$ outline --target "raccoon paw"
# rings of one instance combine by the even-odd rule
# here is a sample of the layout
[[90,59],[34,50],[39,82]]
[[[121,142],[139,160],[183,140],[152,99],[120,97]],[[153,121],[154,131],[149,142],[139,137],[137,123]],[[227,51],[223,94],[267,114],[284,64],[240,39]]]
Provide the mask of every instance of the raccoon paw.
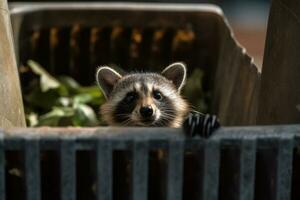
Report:
[[183,124],[183,128],[186,136],[193,137],[197,135],[203,138],[207,138],[211,136],[214,131],[220,127],[220,125],[219,121],[215,115],[203,114],[192,110],[184,122]]

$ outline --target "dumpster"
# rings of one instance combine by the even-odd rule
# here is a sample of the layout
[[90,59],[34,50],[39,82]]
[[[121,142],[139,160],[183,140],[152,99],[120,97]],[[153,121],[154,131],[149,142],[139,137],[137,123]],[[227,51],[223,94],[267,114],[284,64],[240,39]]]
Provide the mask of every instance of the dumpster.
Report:
[[37,60],[53,74],[66,74],[76,78],[83,85],[93,84],[95,67],[106,64],[115,64],[127,69],[144,69],[159,70],[173,61],[182,61],[188,64],[190,76],[198,67],[205,71],[204,83],[206,91],[211,91],[210,112],[217,114],[225,126],[220,129],[208,140],[197,138],[184,138],[181,129],[157,128],[123,128],[111,127],[77,128],[72,127],[60,128],[19,128],[0,130],[0,199],[119,199],[179,199],[298,199],[299,175],[299,143],[300,125],[262,126],[248,126],[257,124],[257,117],[261,83],[261,73],[243,47],[238,44],[221,10],[213,5],[104,3],[17,3],[10,5],[13,31],[18,65],[24,64],[29,59]]
[[[242,47],[235,41],[234,36],[220,8],[212,5],[164,4],[106,3],[58,4],[54,3],[40,4],[30,3],[32,4],[11,4],[12,21],[18,64],[26,64],[28,59],[36,60],[52,74],[65,74],[69,75],[85,85],[94,84],[95,71],[98,66],[105,65],[116,65],[126,70],[146,70],[159,71],[172,62],[181,61],[187,64],[189,76],[197,69],[203,70],[205,75],[203,82],[204,90],[209,91],[211,98],[209,111],[218,115],[224,125],[248,125],[255,124],[260,81],[260,72]],[[196,104],[197,96],[190,98],[192,105]],[[142,38],[140,42],[137,38]],[[64,16],[62,20],[60,16]]]

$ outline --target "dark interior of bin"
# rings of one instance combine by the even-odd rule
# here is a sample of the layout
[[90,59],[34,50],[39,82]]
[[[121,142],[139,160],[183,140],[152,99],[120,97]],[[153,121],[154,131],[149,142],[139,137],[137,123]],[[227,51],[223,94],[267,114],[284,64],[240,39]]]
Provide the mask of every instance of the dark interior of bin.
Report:
[[[91,200],[96,199],[96,177],[95,152],[85,151],[79,151],[76,155],[76,195],[78,200]],[[113,155],[113,199],[118,200],[127,200],[132,199],[132,165],[131,152],[127,151],[115,151]],[[43,200],[47,200],[60,199],[61,186],[60,181],[60,168],[58,151],[48,151],[43,153],[41,159],[41,190]],[[7,168],[6,189],[7,199],[10,200],[23,199],[26,195],[26,184],[23,172],[24,172],[24,156],[21,152],[8,152],[6,155],[9,165]],[[149,187],[147,197],[148,195],[149,200],[162,200],[166,198],[167,163],[165,156],[162,160],[160,155],[167,153],[164,151],[151,151],[149,161],[149,172],[148,183]],[[183,189],[184,199],[196,199],[199,195],[197,192],[197,186],[199,186],[200,174],[190,174],[187,169],[185,172],[186,177],[185,179],[186,183]],[[200,161],[193,160],[188,162],[194,162],[192,166],[196,172],[200,165]]]
[[[78,151],[76,154],[76,199],[81,200],[92,200],[96,199],[96,166],[95,162],[96,158],[96,152],[90,151]],[[57,200],[61,199],[60,192],[61,187],[60,178],[60,161],[59,152],[55,151],[43,151],[40,158],[41,170],[41,194],[43,200]],[[132,157],[132,152],[122,150],[113,152],[113,200],[128,200],[132,199]],[[148,191],[147,195],[149,200],[162,200],[166,199],[167,175],[167,151],[162,149],[160,150],[154,150],[149,152]],[[8,164],[6,168],[6,194],[8,200],[24,199],[26,195],[26,182],[24,173],[25,169],[24,162],[25,156],[23,152],[17,151],[7,151],[6,158]],[[197,200],[201,195],[199,189],[203,175],[203,149],[201,150],[192,152],[186,152],[184,163],[183,200]]]
[[[139,11],[135,12],[123,11],[113,12],[109,10],[98,11],[94,10],[60,10],[52,11],[46,10],[25,14],[19,33],[17,52],[20,64],[25,64],[29,58],[38,61],[52,74],[66,74],[75,78],[83,85],[95,84],[94,75],[96,67],[102,65],[109,65],[118,66],[126,70],[144,70],[159,71],[174,61],[182,61],[187,64],[189,74],[192,74],[194,69],[200,68],[205,71],[204,90],[209,91],[214,89],[213,82],[215,70],[218,62],[220,33],[218,29],[219,17],[212,13],[172,12],[164,13],[156,11]],[[276,156],[278,149],[274,148],[255,149],[256,156],[254,188],[255,192],[255,199],[274,199],[276,186],[274,178],[277,172],[275,167],[277,160]],[[239,187],[239,169],[241,150],[237,147],[222,148],[220,162],[219,199],[239,199],[238,191]],[[95,151],[78,151],[76,157],[76,177],[77,199],[95,199]],[[115,200],[131,199],[132,163],[132,152],[126,151],[114,151],[113,158],[113,192]],[[184,167],[183,199],[189,200],[200,199],[201,195],[199,190],[203,176],[203,148],[195,152],[185,152]],[[58,151],[49,151],[41,153],[41,179],[42,199],[60,199],[59,156]],[[148,199],[153,200],[166,199],[166,170],[167,166],[165,150],[150,151],[149,162],[149,182]],[[24,153],[19,151],[6,152],[7,165],[6,180],[7,199],[22,199],[25,195],[25,180],[22,174],[24,167]],[[299,150],[295,148],[293,162],[292,199],[300,199],[297,190],[299,183],[299,165]],[[22,77],[23,84],[27,82],[30,77]],[[190,99],[191,102],[198,97],[196,92],[195,97]],[[250,179],[254,177],[245,177]]]
[[[19,64],[25,64],[30,59],[36,60],[52,74],[72,76],[83,85],[95,84],[95,70],[98,66],[107,65],[121,68],[127,71],[133,70],[144,71],[160,71],[169,64],[175,61],[182,61],[187,64],[189,76],[193,73],[195,69],[200,68],[204,71],[204,90],[208,92],[214,89],[213,81],[217,65],[220,48],[219,16],[211,13],[176,12],[140,11],[133,12],[121,10],[117,11],[105,10],[61,10],[30,12],[24,15],[18,38],[18,48]],[[240,187],[238,183],[239,149],[222,149],[221,158],[219,189],[219,199],[239,199],[239,194],[235,192]],[[78,151],[76,158],[76,177],[77,199],[96,199],[95,192],[95,152],[87,151]],[[113,196],[115,200],[131,199],[132,163],[130,151],[115,151],[113,163]],[[203,176],[203,149],[196,152],[186,152],[184,167],[183,199],[190,200],[199,199],[201,195],[199,190]],[[41,159],[41,167],[42,199],[60,199],[59,156],[57,151],[42,152]],[[149,163],[149,182],[148,198],[158,200],[166,199],[166,151],[159,150],[150,152]],[[7,168],[7,188],[8,199],[19,199],[25,195],[25,181],[22,172],[24,157],[23,152],[8,152],[6,156],[9,164]],[[275,163],[277,158],[270,152],[257,153],[255,189],[256,199],[272,199],[274,186],[272,177],[275,172],[271,170],[265,171],[265,160]],[[189,100],[195,105],[199,94],[195,91]],[[31,78],[22,76],[23,86]],[[298,184],[297,180],[293,180],[294,186]],[[299,164],[295,159],[295,167]],[[298,198],[294,194],[294,199]]]
[[[188,100],[200,111],[209,111],[210,97],[210,92],[213,88],[212,81],[218,59],[219,47],[218,15],[207,12],[181,12],[135,11],[87,10],[54,10],[50,11],[36,11],[24,15],[18,38],[18,52],[20,64],[25,64],[30,59],[36,60],[52,74],[61,75],[69,75],[84,85],[95,84],[95,71],[98,66],[107,65],[121,68],[127,71],[160,71],[173,62],[181,61],[186,63],[189,75],[199,68],[204,71],[203,88],[206,95],[201,96],[197,90],[197,85],[194,92],[189,92]],[[199,98],[203,98],[208,108],[201,108],[197,102]],[[24,86],[30,77],[22,76],[22,83]]]
[[[217,162],[219,177],[218,181],[211,184],[218,184],[218,199],[231,200],[237,200],[246,194],[240,194],[240,187],[245,187],[240,183],[240,179],[247,179],[246,184],[252,184],[254,199],[261,200],[272,199],[277,199],[278,191],[282,189],[280,184],[283,184],[282,187],[288,187],[284,184],[291,184],[291,199],[295,200],[299,199],[299,173],[300,159],[299,148],[295,148],[291,158],[287,157],[283,162],[291,159],[292,171],[286,171],[283,166],[289,167],[285,163],[278,169],[279,165],[278,161],[280,152],[279,148],[276,144],[263,147],[253,148],[253,154],[243,158],[243,153],[239,144],[236,145],[232,144],[230,146],[222,145],[220,157],[212,153],[213,159],[208,160]],[[183,167],[182,200],[197,200],[201,199],[205,164],[205,154],[204,145],[200,146],[198,141],[194,148],[185,151]],[[133,152],[130,150],[113,150],[113,161],[112,178],[113,186],[112,190],[114,200],[131,200],[133,191]],[[95,188],[97,179],[96,164],[96,154],[95,150],[86,150],[84,151],[76,151],[76,176],[75,180],[76,192],[76,199],[81,200],[95,200],[97,192]],[[40,183],[41,195],[43,200],[57,200],[61,199],[61,185],[60,178],[61,174],[60,155],[59,150],[50,150],[46,151],[42,151],[40,156],[41,172]],[[149,151],[148,164],[148,191],[147,195],[149,200],[165,200],[167,188],[168,150],[163,147],[158,149]],[[23,151],[6,151],[6,195],[8,200],[14,200],[25,199],[26,193],[25,162],[26,156]],[[253,170],[254,176],[241,177],[241,160],[246,158],[254,161],[247,164],[254,165]],[[291,183],[280,183],[277,182],[283,174],[291,177]],[[168,143],[166,140],[163,146],[168,147]],[[247,193],[251,191],[242,190]],[[179,174],[177,178],[181,177]]]
[[[69,75],[73,77],[83,85],[95,84],[95,71],[98,66],[105,65],[116,66],[128,71],[132,70],[145,71],[160,71],[174,61],[182,61],[187,64],[189,76],[195,69],[200,68],[205,72],[204,83],[204,90],[208,92],[213,88],[212,81],[218,59],[219,47],[218,15],[207,12],[203,13],[195,12],[174,12],[142,11],[132,12],[128,11],[92,10],[87,11],[79,10],[62,10],[50,11],[46,10],[25,14],[19,31],[18,50],[19,64],[25,64],[30,59],[36,60],[52,74],[59,75]],[[93,188],[96,167],[92,165],[94,152],[78,152],[77,157],[77,199],[95,199],[95,192]],[[59,199],[59,160],[57,152],[44,152],[41,159],[42,185],[42,193],[43,199]],[[120,200],[125,199],[130,199],[130,161],[130,152],[114,152],[114,199]],[[166,162],[161,157],[162,151],[150,152],[149,187],[148,199],[165,199]],[[25,194],[24,178],[12,169],[21,169],[23,156],[21,152],[11,152],[7,158],[11,165],[7,167],[8,171],[7,193],[9,199],[17,199]],[[188,174],[191,168],[186,166],[183,199],[196,199],[200,196],[197,191],[200,183],[201,170],[198,170],[199,174]],[[190,159],[186,158],[187,165],[201,169],[201,156],[197,159],[190,154]],[[21,76],[22,85],[26,84],[31,77]],[[194,104],[195,99],[199,98],[199,93],[195,92],[195,96],[190,97],[190,102]],[[14,154],[20,158],[16,163]],[[14,158],[13,162],[9,161],[10,157]]]

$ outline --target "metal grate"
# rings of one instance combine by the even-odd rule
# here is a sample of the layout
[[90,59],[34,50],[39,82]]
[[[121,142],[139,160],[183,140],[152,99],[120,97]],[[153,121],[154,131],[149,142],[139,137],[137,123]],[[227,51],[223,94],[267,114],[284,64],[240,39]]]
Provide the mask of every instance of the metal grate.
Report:
[[[204,199],[208,200],[225,199],[237,199],[241,200],[260,199],[296,199],[300,196],[296,188],[300,181],[295,176],[299,168],[295,168],[295,161],[299,159],[300,126],[277,126],[271,127],[227,128],[219,130],[210,140],[194,139],[185,139],[182,135],[180,129],[167,129],[151,128],[147,129],[133,128],[118,129],[112,128],[88,129],[54,129],[48,128],[1,131],[0,148],[0,190],[1,199],[12,194],[5,193],[8,176],[4,177],[5,165],[5,155],[7,151],[19,151],[25,153],[24,166],[25,189],[26,199],[36,200],[41,199],[43,190],[41,183],[43,178],[47,179],[47,176],[41,176],[40,154],[46,150],[57,151],[60,158],[59,170],[60,194],[54,199],[71,200],[80,199],[76,187],[78,183],[76,157],[76,152],[83,151],[96,152],[95,159],[90,160],[97,170],[94,176],[95,184],[94,199],[109,200],[115,199],[118,192],[113,188],[116,173],[113,159],[115,151],[127,151],[132,153],[132,164],[130,177],[121,177],[130,179],[130,186],[128,192],[128,199],[139,200],[149,199],[149,170],[153,167],[149,161],[151,151],[155,150],[166,151],[165,161],[167,167],[165,173],[166,178],[165,185],[166,190],[165,199],[171,200],[192,199]],[[198,179],[196,186],[186,181],[187,157],[196,156],[200,162],[199,168],[191,171],[192,168],[188,168],[189,172]],[[187,196],[184,185],[197,188],[195,197]]]

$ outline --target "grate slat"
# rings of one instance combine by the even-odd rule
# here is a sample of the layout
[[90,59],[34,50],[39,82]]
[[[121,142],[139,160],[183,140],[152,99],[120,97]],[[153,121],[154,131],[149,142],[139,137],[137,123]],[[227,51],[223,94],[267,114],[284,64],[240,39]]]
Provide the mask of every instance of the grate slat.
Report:
[[239,196],[240,200],[253,200],[254,196],[254,183],[255,171],[256,151],[256,143],[255,139],[246,139],[242,141],[241,142],[240,166],[240,181],[239,186],[240,184],[239,192]]
[[60,185],[61,183],[61,199],[64,200],[76,200],[76,172],[75,145],[75,140],[72,138],[68,137],[68,138],[61,139],[60,144],[60,164],[61,180]]
[[277,161],[276,182],[276,198],[277,200],[286,199],[290,199],[291,197],[291,192],[292,172],[293,152],[293,145],[294,145],[293,141],[293,137],[282,137],[282,138],[278,140],[278,146]]
[[113,191],[112,186],[113,174],[112,170],[113,166],[113,157],[112,146],[111,141],[107,140],[99,139],[97,142],[97,147],[96,151],[97,155],[97,199],[100,200],[112,200],[113,198]]
[[203,195],[202,193],[203,198],[201,199],[210,200],[217,200],[218,198],[219,177],[220,156],[220,141],[215,139],[210,139],[212,140],[208,140],[205,142],[204,157],[204,163],[203,184]]
[[147,200],[148,188],[148,165],[149,157],[148,146],[148,142],[146,141],[136,141],[134,142],[133,151],[133,200]]
[[[298,145],[295,135],[284,132],[262,136],[249,135],[245,137],[223,134],[221,138],[213,137],[207,140],[197,139],[186,139],[178,135],[164,136],[160,134],[147,136],[130,133],[121,135],[87,134],[83,131],[79,133],[54,135],[52,137],[32,134],[32,130],[26,131],[27,135],[18,133],[20,135],[7,134],[3,135],[0,129],[0,199],[6,199],[10,192],[5,193],[5,187],[10,188],[5,183],[5,151],[11,149],[10,144],[19,144],[14,148],[25,153],[25,183],[22,183],[26,190],[25,199],[41,199],[42,189],[40,158],[41,153],[51,142],[52,148],[60,151],[61,195],[61,200],[76,200],[76,152],[84,147],[91,151],[97,151],[96,159],[98,180],[96,185],[97,199],[104,200],[113,200],[113,152],[120,148],[127,151],[132,150],[133,159],[131,164],[133,168],[132,185],[132,199],[147,200],[149,191],[148,186],[149,150],[165,149],[168,153],[166,158],[168,166],[166,173],[167,181],[162,194],[167,199],[177,200],[182,199],[184,154],[184,150],[199,148],[203,165],[200,167],[201,173],[200,187],[196,185],[199,192],[199,199],[215,200],[223,197],[219,194],[220,190],[219,181],[221,151],[231,148],[237,149],[234,153],[238,171],[234,172],[234,183],[238,183],[232,187],[236,193],[235,199],[247,200],[265,197],[264,199],[291,199],[293,156],[294,146]],[[261,173],[255,173],[260,169]]]
[[169,141],[168,154],[168,162],[167,183],[167,200],[181,200],[182,198],[182,194],[183,174],[183,166],[184,158],[183,160],[184,154],[184,141],[182,140],[178,140],[174,139],[176,140],[171,140]]
[[6,199],[5,177],[5,156],[4,139],[4,134],[0,129],[0,199]]
[[41,199],[41,192],[40,165],[40,155],[39,140],[38,138],[35,138],[31,139],[26,139],[25,142],[25,164],[26,184],[26,199],[34,200],[38,200]]

